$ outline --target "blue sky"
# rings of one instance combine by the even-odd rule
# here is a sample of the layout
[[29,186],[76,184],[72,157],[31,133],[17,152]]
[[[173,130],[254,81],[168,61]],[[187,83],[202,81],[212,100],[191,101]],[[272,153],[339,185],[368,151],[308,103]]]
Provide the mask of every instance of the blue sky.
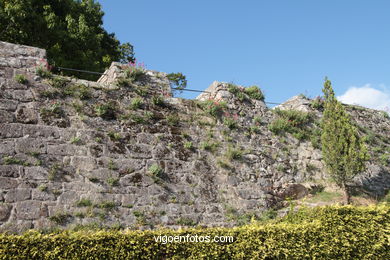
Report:
[[[235,83],[246,86],[259,85],[265,93],[267,102],[282,102],[295,95],[302,93],[310,97],[320,95],[324,77],[328,76],[332,82],[336,93],[342,101],[378,108],[390,106],[390,20],[389,16],[390,0],[363,0],[267,0],[244,0],[240,1],[226,0],[164,0],[118,0],[114,1],[100,0],[104,13],[104,27],[110,32],[114,32],[121,42],[129,42],[134,45],[137,60],[145,63],[148,69],[166,72],[181,72],[187,76],[188,88],[204,90],[215,80]],[[197,94],[186,94],[182,97],[194,98]]]

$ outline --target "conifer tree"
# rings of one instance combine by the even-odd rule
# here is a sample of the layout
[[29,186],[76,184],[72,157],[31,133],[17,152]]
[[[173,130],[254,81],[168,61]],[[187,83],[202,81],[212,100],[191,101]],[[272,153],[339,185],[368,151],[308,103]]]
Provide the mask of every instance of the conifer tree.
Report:
[[348,185],[357,174],[365,170],[365,163],[368,159],[368,155],[366,147],[363,141],[360,137],[356,128],[352,123],[349,115],[341,103],[336,98],[330,82],[326,77],[323,90],[325,100],[325,104],[322,122],[322,134],[321,138],[323,159],[326,167],[329,174],[344,193],[344,202],[349,205],[351,196],[349,187]]

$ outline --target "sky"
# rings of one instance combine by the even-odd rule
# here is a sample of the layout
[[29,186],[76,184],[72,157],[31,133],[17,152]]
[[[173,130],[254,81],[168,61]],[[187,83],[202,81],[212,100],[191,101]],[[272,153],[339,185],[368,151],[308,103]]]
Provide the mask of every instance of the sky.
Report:
[[[205,90],[213,81],[230,82],[245,86],[258,85],[265,93],[266,101],[280,103],[298,94],[303,94],[312,98],[320,95],[325,76],[330,79],[337,96],[342,102],[361,105],[377,109],[390,109],[390,1],[386,0],[249,0],[137,0],[100,0],[104,13],[104,26],[107,31],[113,32],[121,42],[130,42],[134,47],[137,60],[146,64],[147,69],[165,72],[182,72],[188,79],[187,89]],[[187,92],[181,96],[185,98],[195,98],[197,94]]]

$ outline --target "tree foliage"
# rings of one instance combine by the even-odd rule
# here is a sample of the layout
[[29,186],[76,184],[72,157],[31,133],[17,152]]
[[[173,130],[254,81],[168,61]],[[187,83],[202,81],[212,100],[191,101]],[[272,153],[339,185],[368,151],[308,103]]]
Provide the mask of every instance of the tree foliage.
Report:
[[58,66],[95,71],[102,71],[111,64],[112,61],[129,61],[133,60],[133,46],[128,43],[121,44],[116,38],[114,34],[109,33],[102,27],[103,23],[102,19],[104,14],[99,3],[92,0],[0,0],[0,40],[20,44],[29,45],[46,49],[48,54],[49,61],[56,66]]
[[323,157],[327,170],[338,186],[344,190],[344,198],[346,203],[350,203],[350,195],[348,187],[348,183],[359,173],[365,170],[365,161],[368,160],[368,155],[366,147],[364,143],[358,134],[356,127],[351,123],[351,119],[341,103],[336,98],[330,81],[326,78],[323,90],[325,100],[325,104],[322,122],[322,137],[321,135]]

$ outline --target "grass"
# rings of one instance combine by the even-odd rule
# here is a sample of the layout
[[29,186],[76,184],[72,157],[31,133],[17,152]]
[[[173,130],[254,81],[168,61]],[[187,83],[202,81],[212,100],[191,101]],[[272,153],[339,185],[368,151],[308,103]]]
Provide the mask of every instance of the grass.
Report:
[[56,179],[59,175],[61,168],[62,167],[58,164],[53,164],[50,168],[48,172],[48,179],[52,181]]
[[163,107],[165,104],[164,99],[163,97],[159,95],[155,95],[154,97],[153,95],[151,100],[153,105]]
[[111,186],[113,187],[114,186],[119,186],[119,180],[120,179],[111,177],[107,179],[107,183]]
[[118,141],[122,139],[122,138],[121,134],[113,131],[109,131],[107,134],[112,141]]
[[14,76],[15,81],[16,81],[21,84],[26,84],[28,81],[26,77],[24,77],[26,76],[22,74],[18,74]]
[[63,111],[60,103],[58,102],[54,102],[48,106],[40,109],[40,113],[43,118],[53,117],[57,118],[62,116],[64,112]]
[[237,160],[241,159],[244,153],[241,149],[237,149],[230,146],[229,146],[225,153],[225,157],[230,160]]
[[10,156],[4,156],[3,159],[3,164],[8,165],[24,165],[25,163],[24,161]]
[[72,144],[76,144],[77,145],[81,144],[81,140],[80,137],[77,137],[75,136],[71,138],[70,143]]
[[145,70],[143,68],[139,67],[135,66],[137,67],[130,67],[124,71],[126,79],[127,79],[132,83],[137,81],[141,79],[145,74]]
[[66,224],[68,220],[71,216],[69,213],[58,213],[54,215],[49,217],[49,220],[56,223],[56,224],[60,225],[64,225]]
[[307,202],[330,202],[335,201],[340,198],[341,198],[342,195],[340,193],[336,192],[321,191],[321,192],[316,193],[315,195],[307,200]]
[[73,85],[67,86],[65,87],[64,91],[63,91],[65,95],[72,96],[81,100],[86,100],[92,97],[92,94],[90,88],[82,84],[71,84]]
[[189,141],[184,143],[184,148],[189,149],[189,150],[193,149],[193,143]]
[[79,200],[76,204],[77,207],[88,207],[93,205],[92,201],[89,199],[83,199]]
[[170,115],[172,114],[168,115],[166,118],[168,125],[173,126],[177,126],[179,123],[180,119],[179,115],[175,114]]
[[135,110],[141,108],[143,104],[143,100],[144,99],[137,97],[131,100],[130,109]]
[[52,73],[44,67],[42,66],[38,66],[36,69],[36,74],[41,77],[44,78],[50,78],[52,77]]
[[94,205],[97,208],[105,209],[110,210],[114,209],[116,207],[116,203],[111,201],[105,201],[107,202],[102,202],[98,204]]
[[148,170],[150,174],[151,174],[156,177],[161,177],[161,175],[162,175],[164,171],[159,165],[155,163],[156,164],[151,165]]
[[252,87],[245,88],[244,91],[250,98],[258,100],[264,101],[265,98],[263,93],[258,86],[250,86]]
[[311,131],[307,125],[313,121],[313,114],[295,110],[285,110],[275,109],[274,112],[278,117],[272,121],[268,126],[270,131],[277,135],[282,135],[286,133],[289,133],[299,140],[305,140],[311,136]]
[[107,120],[114,119],[116,118],[115,114],[116,110],[115,103],[113,102],[107,102],[109,103],[99,104],[95,105],[94,110],[95,110],[95,114],[100,117]]
[[231,130],[236,129],[237,127],[237,121],[232,118],[224,118],[223,120],[223,124],[229,128]]
[[227,106],[226,102],[222,101],[218,102],[218,101],[211,100],[207,100],[205,101],[199,102],[198,104],[201,109],[209,115],[215,117],[219,117],[222,115],[223,111],[223,110],[227,108]]
[[212,153],[216,152],[219,146],[219,144],[215,142],[209,142],[208,141],[200,143],[200,145],[201,149],[212,152]]
[[46,192],[48,189],[47,185],[43,184],[41,184],[37,187],[39,191],[40,190],[42,192]]

